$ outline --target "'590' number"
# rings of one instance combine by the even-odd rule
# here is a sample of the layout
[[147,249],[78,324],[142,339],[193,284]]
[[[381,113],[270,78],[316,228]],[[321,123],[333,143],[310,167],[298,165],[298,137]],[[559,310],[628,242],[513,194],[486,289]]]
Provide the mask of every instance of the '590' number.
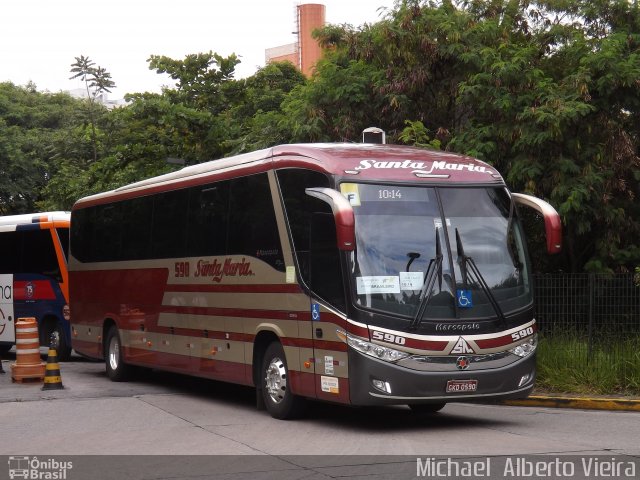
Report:
[[393,334],[377,331],[373,330],[372,333],[372,337],[374,340],[378,340],[399,345],[405,345],[406,341],[405,337],[398,336]]
[[531,335],[533,335],[534,331],[532,326],[527,328],[511,334],[513,342],[514,341],[519,341],[517,340],[523,339]]

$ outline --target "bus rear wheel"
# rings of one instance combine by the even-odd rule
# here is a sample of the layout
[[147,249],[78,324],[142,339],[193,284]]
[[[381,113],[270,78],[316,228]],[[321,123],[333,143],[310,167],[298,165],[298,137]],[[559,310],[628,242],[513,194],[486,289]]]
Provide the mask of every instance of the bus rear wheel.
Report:
[[114,325],[109,328],[105,342],[104,356],[105,358],[106,373],[111,380],[118,382],[125,381],[129,378],[131,371],[131,367],[125,363],[123,359],[122,346],[117,327]]
[[415,413],[420,414],[426,414],[435,413],[441,410],[446,404],[446,402],[441,402],[439,403],[415,404],[408,404],[409,408]]
[[278,342],[274,342],[269,345],[264,354],[261,372],[261,389],[265,406],[272,417],[279,419],[289,419],[298,417],[302,412],[304,408],[304,399],[291,393],[291,384],[286,359],[282,345]]

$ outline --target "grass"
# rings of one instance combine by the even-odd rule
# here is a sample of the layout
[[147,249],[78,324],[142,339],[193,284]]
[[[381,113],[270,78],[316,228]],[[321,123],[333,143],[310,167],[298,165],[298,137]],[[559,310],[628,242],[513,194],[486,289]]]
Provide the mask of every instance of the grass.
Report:
[[542,338],[538,348],[538,374],[536,384],[537,390],[559,393],[591,394],[600,395],[625,395],[640,396],[640,335],[624,340],[618,340],[594,346],[589,356],[587,339],[566,335]]

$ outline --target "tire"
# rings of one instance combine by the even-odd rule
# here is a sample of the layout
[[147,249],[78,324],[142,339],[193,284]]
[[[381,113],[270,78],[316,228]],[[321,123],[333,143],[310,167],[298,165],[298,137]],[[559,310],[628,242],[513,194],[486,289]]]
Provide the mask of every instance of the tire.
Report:
[[409,408],[415,413],[420,414],[427,414],[436,413],[440,411],[446,404],[446,402],[442,402],[440,403],[414,404],[408,404]]
[[113,381],[118,382],[125,381],[131,376],[131,367],[123,361],[122,345],[117,328],[114,324],[109,330],[105,341],[104,356],[106,372],[109,378]]
[[68,361],[70,358],[72,349],[68,344],[61,324],[57,321],[53,321],[49,323],[44,340],[44,346],[50,347],[50,344],[55,342],[56,346],[56,351],[59,361]]
[[279,342],[274,342],[269,345],[264,354],[261,372],[261,389],[264,402],[266,409],[274,419],[291,419],[300,416],[304,409],[304,399],[291,393],[289,373],[283,348]]

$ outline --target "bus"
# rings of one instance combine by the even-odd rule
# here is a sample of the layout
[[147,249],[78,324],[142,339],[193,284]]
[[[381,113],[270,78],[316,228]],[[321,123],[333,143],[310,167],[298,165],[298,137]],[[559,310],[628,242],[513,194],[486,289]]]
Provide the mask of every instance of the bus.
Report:
[[408,405],[417,412],[436,412],[448,402],[525,397],[534,387],[537,336],[530,265],[517,205],[533,206],[544,218],[548,252],[560,250],[561,226],[557,212],[545,201],[526,195],[510,193],[501,175],[487,163],[457,154],[384,144],[300,144],[279,146],[188,167],[77,201],[71,213],[70,268],[72,347],[82,355],[105,361],[107,375],[114,381],[124,380],[134,367],[149,367],[255,387],[258,406],[280,420],[300,415],[306,398],[353,405]]
[[40,345],[50,346],[52,341],[56,343],[59,360],[67,360],[71,352],[71,339],[69,319],[69,283],[67,267],[69,236],[70,212],[60,211],[7,216],[0,217],[0,352],[7,353],[15,343],[15,322],[18,318],[29,317],[36,318],[39,329]]

